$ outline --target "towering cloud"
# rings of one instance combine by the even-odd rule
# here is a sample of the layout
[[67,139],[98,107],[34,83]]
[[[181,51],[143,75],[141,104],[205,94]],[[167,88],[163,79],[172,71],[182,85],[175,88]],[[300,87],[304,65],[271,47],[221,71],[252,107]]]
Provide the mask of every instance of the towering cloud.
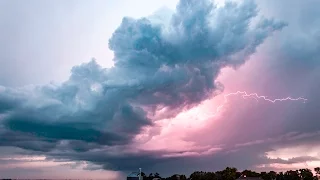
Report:
[[[132,168],[135,158],[140,158],[142,165],[148,166],[158,152],[136,152],[132,150],[124,150],[144,126],[152,125],[156,120],[166,117],[173,117],[179,112],[195,105],[208,97],[220,92],[224,86],[215,81],[222,67],[239,67],[253,53],[260,44],[276,30],[281,30],[286,24],[272,19],[256,18],[258,13],[256,5],[251,1],[244,1],[240,4],[230,2],[226,3],[224,7],[218,8],[209,0],[180,0],[176,8],[175,12],[162,18],[163,12],[158,19],[150,18],[133,19],[128,17],[123,18],[122,22],[109,41],[109,48],[114,51],[114,67],[107,69],[102,68],[93,60],[88,63],[73,67],[71,76],[68,80],[59,85],[50,84],[45,86],[14,89],[4,87],[0,87],[0,146],[14,146],[61,158],[92,161],[107,168],[115,168],[121,170]],[[127,159],[127,163],[119,162]],[[101,159],[101,153],[106,157]]]

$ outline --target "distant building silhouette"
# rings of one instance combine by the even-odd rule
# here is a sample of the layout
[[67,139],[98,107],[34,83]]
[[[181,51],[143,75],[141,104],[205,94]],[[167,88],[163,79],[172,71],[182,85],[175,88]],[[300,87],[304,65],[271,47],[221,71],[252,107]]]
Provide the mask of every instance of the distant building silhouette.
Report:
[[142,179],[139,179],[140,175],[139,177],[140,173],[138,172],[133,172],[127,176],[127,180],[143,180],[143,177],[140,178]]

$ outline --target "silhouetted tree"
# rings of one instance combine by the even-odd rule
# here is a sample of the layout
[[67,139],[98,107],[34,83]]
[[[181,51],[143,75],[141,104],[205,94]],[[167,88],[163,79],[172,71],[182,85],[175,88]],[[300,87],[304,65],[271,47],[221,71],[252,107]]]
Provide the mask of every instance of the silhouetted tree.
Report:
[[245,170],[241,173],[247,176],[248,177],[259,177],[260,175],[260,174],[254,171],[249,170]]
[[236,179],[240,177],[242,174],[241,172],[236,172]]
[[261,173],[261,178],[264,180],[272,180],[272,179],[269,173],[265,172],[261,172],[260,175]]
[[294,171],[292,170],[288,170],[290,171],[286,171],[284,174],[284,176],[285,180],[301,180],[300,175],[298,170]]
[[313,180],[313,174],[311,170],[309,169],[301,169],[299,170],[300,176],[303,180]]
[[276,179],[277,180],[285,180],[284,175],[284,174],[285,173],[281,172],[277,174]]
[[204,180],[217,180],[217,177],[215,173],[213,172],[206,172],[204,176]]
[[[190,175],[190,179],[195,180],[218,180],[216,173],[212,172],[205,172],[201,171],[197,171],[195,172]],[[181,180],[182,180],[181,176],[180,179]]]
[[154,177],[153,173],[150,173],[147,179],[148,180],[152,180]]
[[187,180],[187,177],[184,175],[180,175],[180,180]]
[[177,174],[174,175],[170,176],[172,177],[165,178],[165,180],[187,180],[187,177],[184,175],[178,175],[179,177],[178,179]]
[[314,167],[314,171],[315,171],[317,175],[320,175],[320,167],[316,167],[315,169]]
[[156,172],[154,175],[154,178],[161,178],[159,173]]
[[202,180],[205,172],[200,171],[197,171],[193,172],[190,176],[191,179],[194,180]]
[[221,176],[223,180],[232,180],[236,179],[236,177],[237,169],[235,168],[228,167],[221,172]]
[[275,171],[271,171],[268,173],[272,180],[275,180],[277,176],[277,173]]
[[[309,169],[289,170],[284,173],[282,172],[277,173],[274,171],[267,172],[263,172],[259,173],[251,170],[244,170],[242,173],[238,172],[236,168],[230,167],[228,167],[221,171],[212,172],[196,171],[191,174],[189,178],[188,178],[184,175],[173,175],[169,177],[165,178],[161,178],[161,176],[157,173],[150,173],[150,174],[147,178],[144,172],[140,173],[144,178],[144,180],[153,180],[153,178],[159,178],[163,180],[185,180],[189,179],[196,180],[235,180],[241,176],[242,174],[247,176],[248,177],[258,177],[264,180],[317,180],[317,177],[313,175],[312,171]],[[317,175],[320,175],[320,168],[319,167],[314,169]]]

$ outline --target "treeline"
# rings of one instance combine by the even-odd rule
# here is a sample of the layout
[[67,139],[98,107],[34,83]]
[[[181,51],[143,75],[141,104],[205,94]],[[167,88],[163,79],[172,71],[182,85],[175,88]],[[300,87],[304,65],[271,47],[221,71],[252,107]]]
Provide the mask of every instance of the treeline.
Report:
[[143,180],[153,180],[154,178],[158,178],[162,180],[218,180],[235,180],[239,178],[250,177],[254,177],[259,178],[263,180],[319,180],[320,172],[320,167],[314,168],[315,173],[317,174],[313,174],[312,170],[308,169],[290,170],[289,170],[285,172],[277,172],[273,171],[267,172],[257,172],[250,170],[245,170],[241,172],[240,172],[235,168],[228,167],[222,171],[210,172],[196,171],[191,174],[189,178],[184,175],[180,175],[176,174],[166,178],[162,178],[159,173],[152,173],[148,176],[142,172],[141,175],[143,176]]

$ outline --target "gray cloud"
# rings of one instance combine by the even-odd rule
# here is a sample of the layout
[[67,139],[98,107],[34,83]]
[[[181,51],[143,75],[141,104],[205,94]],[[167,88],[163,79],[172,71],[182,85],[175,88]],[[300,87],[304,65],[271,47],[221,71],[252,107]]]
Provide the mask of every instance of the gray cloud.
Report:
[[[258,1],[261,6],[261,12],[265,14],[271,14],[288,22],[288,26],[280,32],[276,34],[267,42],[263,52],[258,53],[258,58],[262,57],[264,61],[260,61],[259,72],[252,72],[256,78],[248,78],[253,80],[247,86],[253,86],[258,92],[279,97],[287,94],[297,96],[303,96],[309,99],[307,103],[301,106],[291,105],[282,116],[278,115],[284,133],[291,132],[313,133],[319,130],[319,114],[317,110],[320,98],[319,89],[320,85],[318,80],[320,76],[320,54],[318,50],[320,46],[319,40],[320,24],[319,12],[316,7],[320,5],[319,1],[314,0],[300,1],[280,1],[272,0],[270,1]],[[272,118],[261,117],[261,121],[273,121]]]
[[[135,153],[119,150],[115,155],[113,148],[125,148],[140,131],[142,127],[153,124],[151,114],[165,107],[169,109],[172,117],[182,110],[190,108],[212,95],[221,91],[223,87],[215,80],[223,67],[238,67],[254,53],[259,45],[276,30],[280,30],[287,25],[282,22],[263,18],[251,26],[251,22],[258,14],[256,5],[251,1],[245,1],[240,4],[228,3],[222,8],[217,8],[208,0],[181,0],[177,6],[176,12],[171,16],[168,24],[155,23],[147,18],[135,19],[124,17],[121,24],[116,30],[109,42],[110,49],[114,51],[114,58],[115,66],[109,69],[105,69],[99,66],[94,60],[88,63],[73,67],[70,78],[60,85],[51,84],[27,89],[23,88],[17,89],[1,88],[0,105],[0,112],[3,116],[0,120],[1,146],[14,146],[35,151],[39,151],[46,155],[58,158],[89,161],[102,166],[106,169],[127,170],[137,167],[137,161],[141,167],[149,167],[154,164],[175,162],[184,158],[161,158],[166,152],[153,152],[146,151]],[[221,155],[216,161],[234,156]],[[62,151],[58,154],[55,150]]]
[[[254,100],[244,100],[240,98],[231,98],[226,108],[226,112],[221,115],[223,118],[214,120],[204,129],[191,138],[186,139],[201,144],[223,145],[232,152],[232,160],[219,154],[219,158],[208,158],[213,162],[218,163],[213,167],[223,168],[224,165],[234,165],[240,168],[253,168],[257,169],[256,165],[275,163],[285,164],[304,163],[310,161],[318,161],[319,157],[309,156],[302,153],[288,160],[278,159],[268,159],[265,153],[280,148],[290,148],[303,147],[311,149],[319,145],[319,113],[317,109],[319,106],[319,70],[320,66],[319,55],[319,13],[315,7],[320,6],[319,1],[308,0],[303,2],[299,1],[269,1],[257,1],[262,13],[267,15],[271,15],[283,19],[288,22],[288,26],[267,41],[250,60],[255,61],[254,67],[259,70],[255,71],[248,66],[244,69],[240,68],[229,80],[233,80],[231,84],[237,84],[238,88],[242,88],[250,92],[257,92],[272,98],[285,97],[289,96],[293,97],[302,96],[309,99],[305,104],[300,102],[284,102],[274,104],[262,101],[257,102]],[[246,79],[240,79],[243,83],[240,87],[238,82],[234,83],[235,78],[240,77],[244,75]],[[250,71],[250,76],[246,76],[239,72],[246,72]],[[202,166],[209,166],[210,162],[204,162]],[[272,170],[272,167],[267,167],[261,170]],[[238,147],[234,147],[233,144],[238,144]]]

